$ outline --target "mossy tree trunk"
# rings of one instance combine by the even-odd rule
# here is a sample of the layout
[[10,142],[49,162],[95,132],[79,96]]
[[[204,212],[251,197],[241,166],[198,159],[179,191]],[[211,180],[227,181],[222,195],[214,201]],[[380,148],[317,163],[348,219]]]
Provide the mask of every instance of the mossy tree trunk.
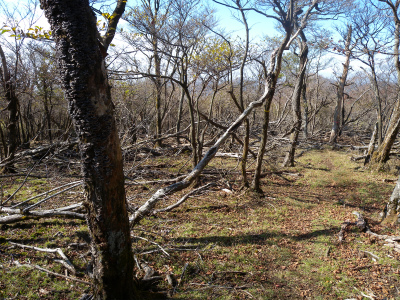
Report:
[[[120,146],[114,115],[114,108],[111,98],[104,61],[104,52],[108,46],[105,39],[101,42],[96,27],[96,19],[89,5],[88,0],[41,0],[41,5],[51,25],[58,55],[58,66],[60,70],[64,92],[69,105],[69,111],[74,121],[76,131],[80,139],[80,148],[83,164],[83,173],[85,185],[85,204],[88,215],[87,220],[92,239],[91,249],[94,260],[94,284],[93,289],[94,299],[137,299],[137,294],[133,271],[134,265],[124,187],[123,163]],[[119,1],[118,5],[125,5],[124,1]]]

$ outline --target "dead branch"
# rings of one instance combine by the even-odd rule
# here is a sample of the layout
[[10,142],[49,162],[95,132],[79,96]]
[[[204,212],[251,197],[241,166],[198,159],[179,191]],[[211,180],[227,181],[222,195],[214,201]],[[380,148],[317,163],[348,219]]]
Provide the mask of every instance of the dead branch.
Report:
[[56,196],[74,188],[78,186],[83,184],[83,181],[80,182],[72,186],[54,194],[45,198],[30,206],[24,209],[23,208],[23,213],[26,213],[33,208]]
[[159,209],[153,211],[153,214],[156,214],[162,212],[166,212],[170,211],[175,208],[179,206],[184,202],[191,196],[212,186],[216,186],[217,185],[213,182],[211,183],[209,183],[203,186],[193,190],[184,196],[178,201],[176,203],[169,206],[165,208]]
[[183,279],[188,266],[190,265],[188,264],[190,263],[186,262],[183,268],[182,273],[180,277],[180,279],[174,287],[173,291],[172,292],[171,296],[176,293],[176,289],[177,289],[181,282],[183,282]]
[[368,295],[364,293],[355,287],[354,288],[355,290],[361,293],[362,296],[372,300],[375,300],[376,298],[376,296],[372,293],[374,292],[368,291],[369,294]]
[[63,252],[61,249],[62,248],[49,249],[51,248],[40,248],[38,247],[25,245],[13,242],[8,242],[12,245],[20,247],[24,249],[31,249],[37,251],[49,253],[56,253],[60,255],[63,260],[58,262],[61,262],[72,274],[76,274],[76,270],[73,264]]
[[167,183],[176,182],[186,177],[186,175],[184,175],[171,179],[156,180],[148,181],[137,181],[131,180],[134,182],[125,182],[125,185],[141,185],[152,184]]
[[376,255],[371,252],[362,250],[359,250],[362,252],[366,254],[371,257],[373,261],[378,261],[380,258]]
[[215,156],[216,157],[221,157],[236,158],[241,158],[242,156],[241,154],[235,153],[227,153],[217,152]]
[[[166,251],[171,252],[177,252],[192,251],[196,251],[196,252],[200,249],[194,248],[195,249],[189,248],[164,248]],[[143,251],[145,252],[140,252],[141,255],[144,255],[156,253],[162,251],[159,249],[152,249],[154,250]]]
[[67,186],[78,184],[82,184],[83,181],[74,181],[76,182],[71,182],[61,186],[59,186],[55,188],[45,192],[32,197],[11,207],[11,208],[15,208],[24,204],[30,201],[40,197],[48,194],[59,189],[63,188]]
[[376,265],[374,264],[370,264],[368,265],[353,267],[352,270],[354,270],[358,271],[363,269],[370,268]]
[[25,177],[24,180],[12,195],[11,195],[2,203],[0,203],[2,205],[3,205],[10,201],[18,192],[25,184],[27,182],[27,178],[28,178],[30,174],[34,169],[41,161],[42,159],[39,160],[39,161],[34,164],[34,165],[29,171]]
[[122,151],[126,151],[136,147],[142,144],[150,143],[154,143],[162,140],[178,136],[187,131],[190,127],[190,125],[183,129],[183,130],[176,133],[166,135],[156,139],[151,139],[139,142],[136,143],[123,148]]
[[0,212],[11,214],[11,215],[0,217],[0,224],[8,224],[31,219],[37,219],[51,217],[62,217],[75,219],[86,220],[86,214],[77,213],[69,210],[75,209],[82,206],[83,203],[73,204],[73,205],[57,209],[29,211],[27,214],[23,214],[23,212],[19,209],[13,209],[2,207],[0,207]]
[[153,241],[151,241],[145,238],[137,236],[132,236],[132,238],[136,238],[139,239],[144,240],[155,245],[160,248],[161,251],[168,257],[170,257],[170,254],[167,252],[166,251],[164,248],[157,243]]
[[230,286],[213,285],[209,284],[194,283],[190,283],[191,285],[202,286],[206,289],[212,288],[225,289],[242,290],[247,289],[252,286],[249,285],[235,286],[234,287]]
[[[14,174],[6,174],[0,175],[0,178],[4,178],[17,177],[23,177],[28,175],[24,173],[16,173]],[[28,177],[39,178],[46,178],[46,176],[36,175],[29,174]]]
[[71,280],[88,285],[92,285],[92,283],[85,281],[72,277],[57,273],[54,272],[41,267],[37,265],[31,264],[21,264],[17,261],[14,261],[14,264],[18,267],[24,267],[33,268],[47,273],[57,277],[60,277]]
[[363,156],[358,156],[356,157],[352,156],[351,159],[352,161],[356,161],[363,160],[368,156],[366,155],[361,155]]
[[[214,121],[210,119],[205,115],[203,113],[199,112],[199,115],[209,123],[214,126],[218,128],[223,130],[227,130],[228,128],[228,127],[221,125]],[[234,133],[231,133],[232,137],[242,146],[244,146],[244,145],[243,141]],[[257,158],[256,152],[255,154],[251,149],[249,149],[249,153],[254,157],[252,158]]]
[[30,157],[43,159],[46,156],[51,153],[53,149],[59,149],[57,152],[59,153],[65,150],[78,144],[78,139],[76,139],[72,141],[58,141],[52,144],[48,145],[43,145],[38,147],[34,149],[29,149],[16,153],[13,160],[11,161],[7,161],[7,158],[2,161],[0,161],[0,167],[5,165],[16,161],[22,158]]

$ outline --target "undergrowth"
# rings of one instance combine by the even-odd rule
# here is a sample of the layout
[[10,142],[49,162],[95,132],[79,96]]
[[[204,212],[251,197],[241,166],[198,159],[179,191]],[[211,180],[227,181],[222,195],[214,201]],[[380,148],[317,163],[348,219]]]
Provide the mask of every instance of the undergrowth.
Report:
[[[337,235],[343,222],[347,220],[355,221],[353,211],[360,211],[369,222],[372,230],[381,234],[400,235],[398,228],[379,225],[379,215],[394,188],[394,181],[387,182],[383,179],[395,180],[396,176],[363,169],[361,163],[351,162],[349,153],[329,150],[312,150],[297,159],[295,167],[276,172],[276,168],[266,168],[263,180],[263,196],[241,189],[237,160],[218,157],[201,179],[202,184],[212,181],[217,182],[218,186],[201,195],[194,196],[173,211],[148,218],[133,229],[133,247],[137,260],[147,262],[160,276],[172,275],[178,284],[173,288],[165,279],[153,289],[167,291],[172,299],[363,299],[362,294],[371,295],[378,299],[400,299],[399,253],[353,228],[347,232],[344,242],[339,243]],[[90,282],[87,269],[90,261],[87,245],[79,249],[70,245],[87,243],[89,239],[86,224],[82,221],[47,219],[0,226],[0,299],[77,299],[88,289],[87,285],[67,280],[39,271],[16,266],[15,262],[35,264],[59,273],[65,274],[65,268],[54,261],[55,255],[13,246],[10,242],[45,248],[61,248],[77,269],[76,277]],[[138,169],[143,179],[163,178],[168,174],[186,171],[187,156],[165,159],[156,158]],[[139,205],[162,184],[127,186],[127,197],[131,205]],[[20,202],[55,186],[58,183],[42,179],[30,182],[16,198]],[[50,204],[54,206],[80,201],[83,195],[77,192],[58,198]],[[5,196],[11,194],[22,180],[2,182]],[[178,200],[183,192],[162,201],[161,205],[166,206]],[[228,180],[234,192],[224,191]],[[369,256],[368,251],[379,257],[375,261]],[[137,268],[137,277],[144,276]],[[170,255],[165,254],[160,247]]]

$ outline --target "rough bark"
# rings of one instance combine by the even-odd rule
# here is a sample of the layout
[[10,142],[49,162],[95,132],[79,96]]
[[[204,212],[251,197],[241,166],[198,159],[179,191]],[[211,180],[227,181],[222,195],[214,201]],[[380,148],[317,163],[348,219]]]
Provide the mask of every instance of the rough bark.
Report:
[[336,143],[338,137],[341,129],[343,120],[342,111],[343,98],[344,94],[344,90],[347,78],[349,68],[351,52],[350,47],[352,32],[352,26],[350,25],[348,29],[345,46],[346,59],[343,65],[343,70],[342,75],[339,79],[339,83],[337,89],[337,102],[334,114],[334,119],[330,137],[330,143]]
[[94,299],[134,299],[137,294],[133,274],[134,262],[131,247],[131,242],[125,196],[122,156],[114,116],[114,108],[111,98],[104,62],[104,56],[102,46],[97,37],[96,20],[87,0],[41,0],[41,5],[50,23],[55,41],[58,54],[58,65],[60,70],[65,96],[69,104],[69,111],[74,121],[76,131],[80,140],[80,149],[83,162],[82,168],[85,186],[85,205],[88,215],[87,221],[92,237],[91,249],[94,260],[94,283],[93,287]]

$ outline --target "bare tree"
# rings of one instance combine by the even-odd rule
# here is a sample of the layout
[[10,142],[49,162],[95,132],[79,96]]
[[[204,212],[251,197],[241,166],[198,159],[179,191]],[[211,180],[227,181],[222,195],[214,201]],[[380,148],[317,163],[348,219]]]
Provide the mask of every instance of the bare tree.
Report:
[[162,72],[161,67],[162,58],[164,50],[162,46],[162,40],[167,39],[167,20],[169,20],[171,12],[171,8],[173,1],[151,0],[141,0],[139,6],[134,7],[130,10],[125,18],[132,26],[132,29],[134,33],[141,35],[141,39],[132,38],[129,34],[124,36],[127,38],[139,49],[141,49],[143,54],[148,56],[149,64],[149,68],[151,68],[156,77],[150,77],[154,84],[155,90],[156,125],[156,131],[155,138],[159,140],[155,143],[159,146],[163,146],[160,139],[162,131],[162,114],[161,110],[162,94],[162,88],[165,84],[161,77]]
[[[277,81],[280,73],[283,53],[297,36],[306,26],[309,19],[314,17],[315,12],[318,13],[327,10],[323,13],[329,13],[329,6],[324,8],[318,6],[324,4],[317,0],[310,2],[312,3],[292,0],[290,1],[263,1],[261,7],[254,10],[269,18],[272,18],[278,21],[284,30],[284,36],[279,45],[272,53],[269,69],[265,73],[266,83],[270,91],[265,102],[264,113],[263,133],[261,138],[261,142],[258,153],[256,169],[253,180],[252,187],[255,191],[261,191],[260,184],[262,165],[267,139],[267,135],[270,115],[270,108],[274,95]],[[262,8],[267,9],[272,8],[277,15],[272,16],[267,13],[260,10]],[[296,23],[298,23],[295,33],[293,30]]]
[[351,25],[347,25],[347,31],[344,38],[345,42],[343,50],[338,44],[334,49],[335,51],[337,47],[339,51],[343,51],[345,54],[345,62],[343,63],[343,67],[342,74],[339,78],[337,85],[337,98],[336,105],[333,118],[333,123],[329,143],[336,143],[338,137],[342,128],[343,124],[344,96],[346,83],[348,75],[350,65],[350,61],[353,45],[351,44],[352,34],[353,29]]
[[298,55],[300,60],[298,74],[296,82],[292,96],[292,107],[293,111],[294,123],[292,131],[290,137],[290,145],[287,153],[283,162],[283,166],[294,166],[294,159],[296,147],[301,129],[302,118],[301,117],[301,98],[303,94],[304,90],[304,83],[306,71],[307,62],[308,58],[308,49],[307,40],[302,30],[299,35],[300,39],[298,43],[299,43],[299,49],[300,53]]

